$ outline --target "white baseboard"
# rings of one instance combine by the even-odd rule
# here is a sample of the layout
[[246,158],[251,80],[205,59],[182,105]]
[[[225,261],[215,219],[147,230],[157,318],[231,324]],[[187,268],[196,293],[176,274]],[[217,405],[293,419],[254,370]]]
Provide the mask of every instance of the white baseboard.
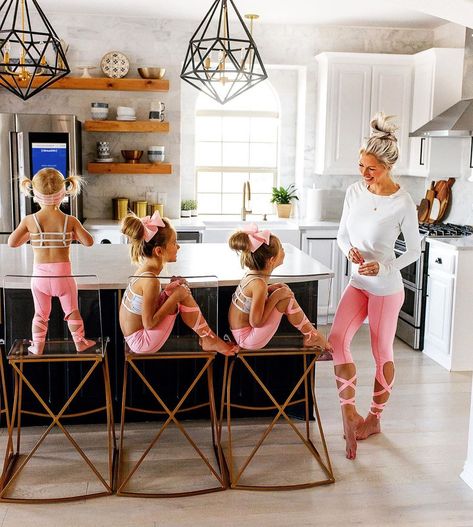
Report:
[[468,485],[473,489],[473,460],[467,460],[465,463],[463,472],[459,475],[465,482]]

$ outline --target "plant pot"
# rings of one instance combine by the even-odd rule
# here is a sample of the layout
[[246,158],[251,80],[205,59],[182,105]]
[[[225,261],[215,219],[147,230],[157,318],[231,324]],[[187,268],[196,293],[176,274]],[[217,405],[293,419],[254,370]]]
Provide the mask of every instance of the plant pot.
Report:
[[292,208],[292,204],[277,204],[277,209],[278,217],[283,218],[289,218],[291,214]]
[[191,211],[189,210],[181,210],[181,217],[191,217]]
[[191,216],[193,217],[197,217],[198,214],[196,209],[192,209],[194,210],[191,210]]

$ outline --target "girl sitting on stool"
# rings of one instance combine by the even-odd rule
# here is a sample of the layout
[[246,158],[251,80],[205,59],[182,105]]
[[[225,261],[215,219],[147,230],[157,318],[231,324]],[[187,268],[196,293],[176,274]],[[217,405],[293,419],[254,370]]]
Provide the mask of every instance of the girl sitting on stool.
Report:
[[139,266],[136,276],[131,279],[123,297],[119,316],[122,332],[131,351],[135,353],[155,353],[162,347],[170,335],[178,312],[182,319],[200,338],[199,342],[204,351],[213,351],[232,356],[237,348],[220,339],[209,327],[192,295],[189,287],[184,279],[175,279],[161,291],[159,276],[166,262],[175,262],[179,248],[176,238],[176,233],[166,218],[161,218],[158,211],[151,217],[139,218],[133,214],[126,215],[122,224],[122,233],[128,237],[131,243],[131,261]]
[[63,213],[59,208],[66,195],[76,196],[80,191],[82,180],[79,175],[66,178],[54,168],[43,168],[35,174],[32,180],[25,178],[20,183],[22,192],[30,196],[32,191],[34,201],[40,205],[40,212],[25,216],[13,233],[9,236],[8,243],[9,247],[17,247],[30,240],[34,255],[33,276],[31,282],[31,287],[35,309],[32,325],[32,345],[27,349],[34,354],[42,354],[44,349],[51,306],[52,296],[58,297],[77,351],[82,352],[96,343],[84,337],[84,324],[79,312],[77,286],[75,279],[71,276],[70,245],[73,239],[77,240],[85,246],[91,246],[94,240],[77,218]]
[[238,231],[229,238],[229,247],[239,253],[242,266],[248,270],[235,291],[229,311],[229,322],[233,336],[240,347],[245,349],[254,350],[262,348],[269,342],[276,332],[284,313],[292,325],[302,333],[304,347],[313,347],[318,346],[323,348],[327,351],[321,358],[327,360],[331,359],[331,347],[324,337],[315,329],[295,299],[292,291],[285,283],[268,284],[271,274],[275,268],[283,263],[285,254],[280,240],[268,230],[258,231],[256,224],[250,224],[246,229]]

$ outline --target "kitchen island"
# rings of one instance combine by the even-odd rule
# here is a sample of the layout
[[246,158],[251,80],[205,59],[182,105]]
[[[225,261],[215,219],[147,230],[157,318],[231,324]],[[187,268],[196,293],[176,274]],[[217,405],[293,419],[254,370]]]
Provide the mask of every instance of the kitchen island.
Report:
[[[118,322],[118,312],[122,294],[135,270],[129,260],[129,245],[98,245],[88,248],[78,245],[72,245],[71,250],[72,272],[77,275],[96,275],[98,280],[91,279],[89,286],[94,288],[98,282],[101,293],[101,309],[104,335],[110,337],[109,356],[112,389],[115,411],[119,411],[122,383],[123,357],[123,339]],[[231,300],[231,295],[244,273],[240,265],[238,255],[229,249],[226,244],[190,244],[181,246],[177,262],[168,264],[162,275],[199,276],[212,275],[217,277],[219,291],[218,332],[221,336],[229,332],[227,317],[228,306]],[[317,320],[317,281],[331,279],[333,275],[331,270],[293,246],[288,244],[284,246],[286,254],[285,263],[276,269],[277,275],[285,278],[274,278],[290,283],[297,299],[311,320]],[[33,266],[33,256],[31,248],[27,246],[13,249],[0,244],[0,274],[2,279],[8,275],[31,275]],[[297,374],[299,366],[273,362],[265,366],[269,374],[283,390]],[[44,390],[56,389],[60,378],[65,391],[69,384],[69,366],[59,374],[48,366],[48,370],[40,374],[44,376]],[[7,298],[1,331],[8,350],[10,344],[8,326],[14,319],[17,324],[19,316],[13,317],[11,313],[17,301],[9,303]],[[281,333],[291,333],[299,339],[299,334],[284,320],[280,329]],[[31,318],[22,313],[25,337],[30,335]],[[218,356],[215,370],[217,393],[220,385],[219,380],[221,356]],[[139,399],[148,395],[135,390],[132,385],[131,389],[139,404]],[[170,383],[176,389],[175,371],[169,372]],[[7,385],[11,393],[11,379],[7,368]],[[29,288],[15,294],[30,295]],[[83,289],[87,289],[87,281],[81,280]],[[235,389],[239,387],[239,379],[234,379]],[[260,396],[253,394],[249,398],[256,400]],[[79,295],[87,293],[79,290]],[[27,281],[22,282],[26,288]]]

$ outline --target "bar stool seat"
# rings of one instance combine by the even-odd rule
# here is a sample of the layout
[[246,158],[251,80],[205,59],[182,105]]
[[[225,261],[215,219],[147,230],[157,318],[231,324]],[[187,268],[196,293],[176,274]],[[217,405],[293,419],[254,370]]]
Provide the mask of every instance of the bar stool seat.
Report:
[[[318,359],[324,351],[320,348],[303,348],[298,338],[295,343],[288,345],[287,338],[280,339],[276,337],[270,342],[276,346],[253,351],[241,350],[235,358],[226,358],[224,370],[225,381],[222,396],[219,424],[223,428],[226,421],[226,436],[221,429],[222,447],[232,489],[269,491],[280,490],[293,490],[329,484],[335,481],[316,399],[315,382],[315,367]],[[251,473],[256,455],[260,453],[269,436],[278,430],[280,420],[294,432],[295,444],[304,445],[305,464],[297,463],[293,464],[285,458],[294,444],[288,445],[284,436],[284,444],[271,445],[279,451],[271,457],[266,457],[265,464],[274,467],[279,471],[295,473],[297,482],[276,483],[271,475],[259,465],[257,475]],[[270,386],[271,379],[266,378],[264,365],[272,359],[294,358],[301,361],[300,375],[283,395],[274,393]],[[236,439],[233,428],[236,422],[232,415],[232,411],[241,410],[266,414],[272,412],[269,423],[262,426],[263,430],[259,432],[260,427],[253,423],[253,427],[244,426],[246,438],[240,441]],[[232,380],[237,370],[246,372],[247,385],[239,390],[258,390],[266,396],[267,404],[243,404],[232,401],[235,395],[232,389]],[[310,460],[315,461],[320,470],[320,478],[299,476],[309,465]],[[291,408],[303,405],[303,415],[304,431],[299,430],[300,426],[291,414]],[[311,416],[315,416],[316,429],[313,434],[311,422]],[[317,431],[319,444],[317,448],[313,437]],[[245,444],[250,439],[253,446],[248,448]],[[314,414],[310,411],[313,404]]]
[[[171,336],[159,351],[150,354],[132,353],[125,342],[125,359],[120,432],[117,496],[158,498],[189,496],[225,490],[227,486],[218,432],[213,380],[213,364],[217,353],[204,351],[200,347],[198,338],[177,317]],[[218,283],[214,277],[186,277],[196,300],[210,326],[216,329],[216,317],[218,306]],[[184,419],[197,411],[201,413],[208,411],[210,438],[196,438],[196,433]],[[135,425],[134,435],[141,435],[139,440],[131,440],[131,427],[126,425],[130,414],[160,419],[151,430],[150,422],[137,433]],[[173,459],[170,467],[169,451],[163,437],[165,433],[172,434],[172,445],[185,450],[185,458]],[[205,480],[196,477],[181,483],[177,474],[187,469],[190,463],[199,467],[199,476],[204,470]],[[161,285],[165,284],[167,279],[160,277]],[[143,438],[148,433],[153,437]]]

